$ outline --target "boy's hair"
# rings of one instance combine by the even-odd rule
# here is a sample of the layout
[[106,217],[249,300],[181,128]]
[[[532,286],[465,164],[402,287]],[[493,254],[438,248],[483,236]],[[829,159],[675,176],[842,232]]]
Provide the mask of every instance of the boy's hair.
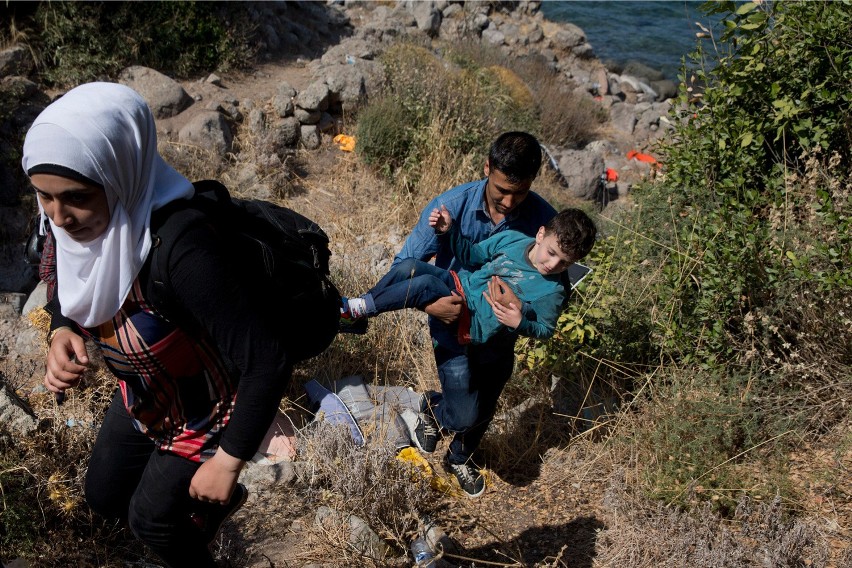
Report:
[[597,230],[595,224],[582,210],[570,208],[561,211],[548,222],[544,227],[546,235],[555,234],[561,251],[575,262],[585,257],[591,250],[595,242]]
[[492,144],[489,151],[488,162],[491,169],[498,170],[504,174],[510,182],[515,183],[534,180],[537,175],[542,161],[542,151],[538,140],[529,133],[513,131],[504,133],[497,138]]

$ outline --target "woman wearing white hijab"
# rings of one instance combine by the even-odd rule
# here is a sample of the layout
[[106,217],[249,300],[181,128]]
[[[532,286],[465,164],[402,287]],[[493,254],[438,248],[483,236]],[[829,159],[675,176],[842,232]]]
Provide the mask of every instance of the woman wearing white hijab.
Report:
[[154,297],[147,261],[152,250],[152,212],[193,195],[193,185],[158,155],[155,122],[144,100],[129,87],[108,83],[90,83],[71,90],[39,114],[26,136],[22,164],[37,194],[41,212],[49,221],[55,239],[57,292],[48,307],[52,318],[44,386],[56,394],[78,384],[89,362],[84,339],[93,340],[120,383],[95,442],[86,480],[86,500],[98,514],[125,519],[133,532],[170,566],[215,566],[208,548],[222,522],[246,500],[247,491],[236,481],[242,466],[253,456],[275,414],[291,371],[281,325],[270,317],[234,263],[228,239],[208,223],[195,223],[168,250],[168,271],[173,290],[168,300],[188,321],[169,321],[147,297]]

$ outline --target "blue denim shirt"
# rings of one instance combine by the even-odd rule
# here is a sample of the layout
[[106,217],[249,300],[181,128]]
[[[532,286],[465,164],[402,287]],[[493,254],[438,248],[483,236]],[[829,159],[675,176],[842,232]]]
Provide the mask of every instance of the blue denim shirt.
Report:
[[452,215],[453,223],[462,235],[474,243],[478,243],[496,233],[511,229],[534,237],[539,228],[547,223],[556,213],[555,209],[540,196],[531,191],[524,201],[495,226],[488,214],[485,201],[485,190],[487,178],[457,186],[437,196],[424,208],[417,224],[394,260],[394,265],[404,259],[411,258],[427,261],[435,257],[435,265],[442,268],[458,271],[462,266],[454,256],[449,239],[435,234],[433,228],[429,226],[428,218],[433,209],[444,205]]

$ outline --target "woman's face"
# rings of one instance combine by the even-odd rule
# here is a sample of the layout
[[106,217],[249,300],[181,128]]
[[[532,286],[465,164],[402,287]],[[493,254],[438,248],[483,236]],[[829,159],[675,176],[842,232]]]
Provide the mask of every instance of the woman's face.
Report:
[[89,242],[102,235],[107,228],[110,220],[110,212],[105,192],[102,188],[52,174],[35,174],[30,178],[45,213],[55,225],[63,229],[73,240],[83,243]]

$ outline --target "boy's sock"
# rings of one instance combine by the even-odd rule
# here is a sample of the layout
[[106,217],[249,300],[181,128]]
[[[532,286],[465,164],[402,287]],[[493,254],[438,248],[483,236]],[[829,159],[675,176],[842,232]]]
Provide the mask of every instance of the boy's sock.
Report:
[[368,305],[365,299],[360,297],[347,298],[348,311],[352,319],[358,319],[367,316]]

